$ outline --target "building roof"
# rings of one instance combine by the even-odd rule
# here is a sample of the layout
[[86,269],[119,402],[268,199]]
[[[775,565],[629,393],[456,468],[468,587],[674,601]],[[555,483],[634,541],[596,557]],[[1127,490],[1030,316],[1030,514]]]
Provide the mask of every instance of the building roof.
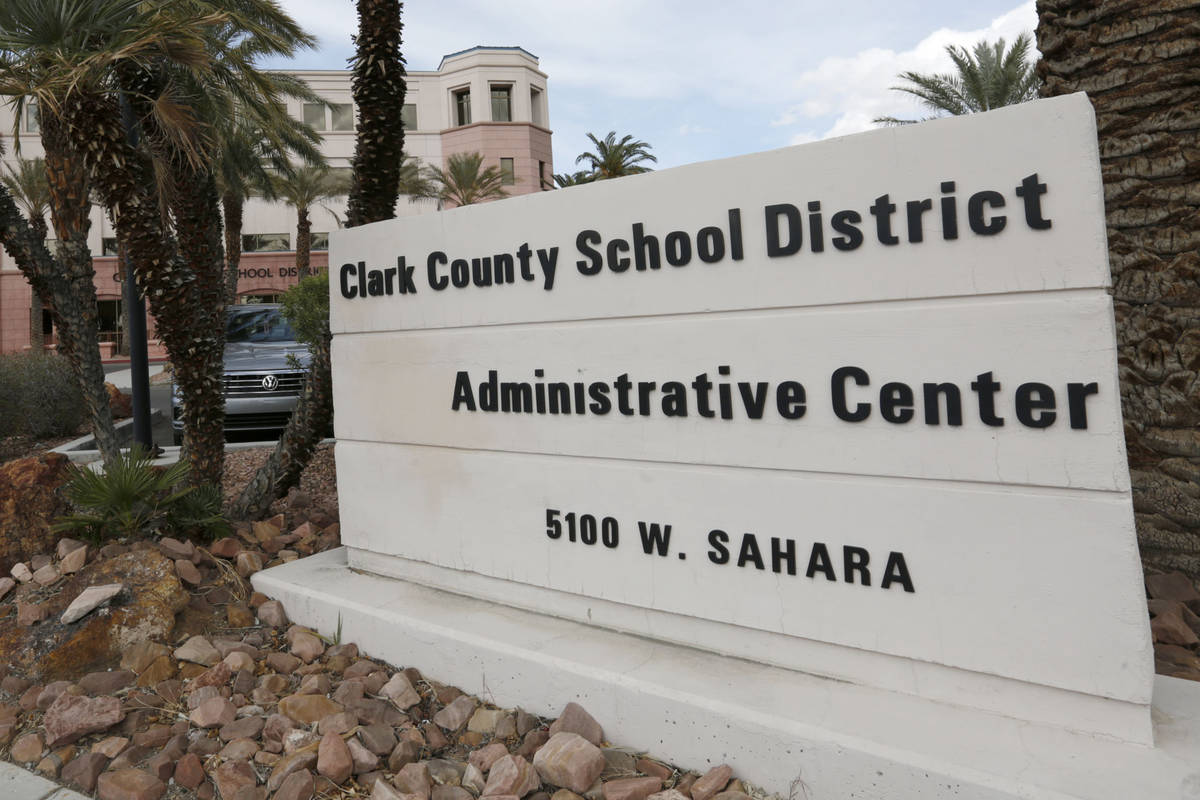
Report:
[[537,56],[519,46],[496,46],[476,45],[476,46],[444,55],[437,69],[441,70],[444,65],[446,60],[452,58],[469,53],[477,51],[490,50],[513,51],[522,53],[528,56],[536,62],[539,60]]

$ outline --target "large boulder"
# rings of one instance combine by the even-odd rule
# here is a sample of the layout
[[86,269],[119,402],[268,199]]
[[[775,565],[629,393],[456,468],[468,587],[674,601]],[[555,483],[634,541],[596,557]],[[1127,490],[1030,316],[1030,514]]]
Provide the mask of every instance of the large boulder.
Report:
[[[6,654],[13,669],[32,679],[42,681],[71,678],[115,664],[126,650],[147,639],[169,639],[178,613],[187,605],[188,597],[176,574],[173,563],[156,549],[145,548],[136,550],[90,564],[65,583],[55,595],[43,601],[46,610],[45,621],[27,628],[13,625],[0,626],[0,653]],[[75,622],[64,624],[60,621],[63,612],[77,596],[90,586],[121,583],[125,588],[104,607],[92,611]]]
[[46,453],[0,464],[0,576],[7,575],[15,563],[28,560],[34,555],[53,552],[57,536],[51,532],[50,526],[54,519],[68,512],[67,503],[58,490],[67,479],[69,462],[66,456],[58,453]]

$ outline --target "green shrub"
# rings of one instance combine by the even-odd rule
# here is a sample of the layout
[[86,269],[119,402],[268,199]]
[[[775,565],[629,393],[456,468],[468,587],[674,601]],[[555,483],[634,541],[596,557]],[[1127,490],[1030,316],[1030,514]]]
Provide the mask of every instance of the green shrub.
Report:
[[184,486],[190,469],[186,462],[178,462],[165,468],[153,466],[151,457],[138,446],[123,454],[102,472],[72,465],[63,492],[77,513],[62,518],[53,526],[56,531],[78,534],[97,542],[104,539],[143,534],[166,534],[207,539],[229,531],[221,512],[222,496],[219,488],[212,486]]
[[284,293],[280,300],[282,312],[293,328],[297,340],[311,346],[322,339],[329,324],[329,295],[328,272],[322,271],[304,278]]
[[25,435],[40,438],[68,434],[77,430],[86,417],[86,408],[75,377],[66,358],[57,355],[9,354],[0,356],[0,436]]

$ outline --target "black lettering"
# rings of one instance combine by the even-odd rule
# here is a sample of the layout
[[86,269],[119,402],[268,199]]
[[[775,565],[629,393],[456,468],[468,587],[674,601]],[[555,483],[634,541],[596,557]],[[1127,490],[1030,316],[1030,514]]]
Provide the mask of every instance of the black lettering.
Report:
[[622,415],[629,416],[633,415],[634,411],[629,401],[630,390],[632,389],[632,382],[630,381],[627,373],[622,373],[614,382],[614,386],[617,390],[618,394],[618,409]]
[[900,242],[899,238],[891,233],[891,215],[896,211],[896,205],[890,202],[889,194],[885,194],[876,198],[874,204],[869,208],[869,212],[876,217],[877,237],[881,244],[888,245],[895,245]]
[[350,277],[357,272],[355,265],[351,263],[346,263],[341,266],[339,276],[340,290],[344,298],[352,299],[358,296],[358,286],[350,284]]
[[857,226],[862,220],[861,214],[853,210],[845,210],[835,213],[831,219],[831,227],[842,236],[832,238],[832,243],[836,249],[843,251],[851,251],[862,245],[864,239],[862,232]]
[[1036,428],[1046,428],[1053,424],[1056,418],[1055,405],[1055,395],[1051,387],[1045,384],[1032,382],[1021,384],[1017,389],[1015,396],[1015,409],[1018,420],[1026,426]]
[[702,373],[695,378],[691,385],[696,392],[697,398],[697,411],[702,417],[711,418],[715,416],[715,412],[710,408],[709,401],[709,391],[711,390],[712,384],[706,373]]
[[464,259],[454,259],[450,265],[450,279],[453,286],[457,288],[464,288],[468,286],[470,281],[470,274],[469,263]]
[[900,582],[906,593],[914,593],[914,586],[903,554],[894,551],[889,554],[884,576],[880,584],[883,589],[889,588],[893,582]]
[[1023,198],[1026,222],[1031,229],[1042,230],[1051,228],[1053,221],[1043,218],[1041,204],[1041,195],[1046,193],[1047,185],[1039,182],[1039,177],[1036,172],[1022,179],[1021,185],[1015,189],[1016,196]]
[[592,401],[589,407],[593,414],[604,415],[610,413],[612,407],[610,398],[608,397],[609,388],[608,384],[603,382],[594,382],[589,387],[589,395]]
[[836,576],[827,547],[824,543],[815,542],[812,547],[806,571],[806,577],[813,578],[817,572],[821,572],[830,581],[837,581]]
[[437,275],[437,264],[446,264],[448,259],[444,252],[436,251],[429,254],[427,262],[427,276],[430,287],[436,291],[444,290],[449,284],[448,277]]
[[456,375],[456,379],[452,404],[452,410],[458,411],[460,407],[464,405],[468,411],[476,411],[476,405],[468,371],[458,371]]
[[996,235],[1006,227],[1006,217],[1002,215],[995,215],[989,220],[984,217],[984,208],[985,204],[994,208],[1004,208],[1006,199],[1000,193],[990,190],[984,190],[972,195],[968,201],[968,221],[973,232],[980,235]]
[[738,387],[748,418],[753,419],[761,419],[764,413],[769,385],[766,381],[753,384],[746,382],[739,382]]
[[[577,251],[590,260],[586,261],[581,260],[576,262],[578,271],[585,276],[591,276],[599,273],[603,266],[603,260],[599,252],[588,245],[593,244],[599,244],[602,240],[602,236],[595,230],[584,230],[578,234],[576,242]],[[526,262],[522,261],[523,267]]]
[[[798,252],[802,244],[802,224],[799,209],[793,205],[784,203],[765,206],[765,214],[767,253],[769,257],[789,256]],[[781,218],[787,224],[787,244],[781,242],[779,225]]]
[[472,282],[478,287],[487,287],[492,285],[492,264],[490,256],[481,258],[474,258],[471,260],[472,276]]
[[781,417],[790,420],[799,419],[804,416],[806,409],[806,395],[803,385],[795,381],[784,381],[779,384],[776,391],[776,404],[777,410]]
[[[669,541],[671,534],[671,525],[661,525],[657,523],[647,523],[639,520],[639,530],[644,552],[649,555],[656,552],[660,556],[667,556],[669,549]],[[710,532],[710,545],[712,540],[712,536]]]
[[868,551],[859,547],[843,546],[843,580],[848,583],[854,583],[854,572],[859,574],[859,583],[864,586],[870,586],[869,559]]
[[371,296],[382,296],[384,293],[383,271],[374,269],[369,271],[368,278],[368,294]]
[[534,409],[532,386],[528,383],[522,382],[502,382],[500,386],[500,400],[502,412],[525,413],[533,413]]
[[909,422],[915,416],[912,408],[914,397],[912,390],[908,385],[898,382],[889,382],[882,387],[880,393],[880,415],[888,422],[900,424]]
[[922,214],[932,208],[932,199],[924,199],[917,201],[907,201],[906,206],[908,233],[908,241],[912,243],[923,242]]
[[413,294],[417,293],[413,275],[415,271],[415,266],[406,266],[406,257],[400,256],[397,260],[397,267],[399,275],[399,289],[401,294]]
[[632,261],[628,258],[617,255],[622,252],[629,252],[629,243],[622,239],[616,238],[609,242],[606,250],[608,267],[611,271],[619,273],[627,271]]
[[664,248],[667,262],[673,266],[683,266],[689,263],[691,258],[691,244],[688,235],[681,231],[673,231],[665,237]]
[[993,381],[992,372],[988,371],[977,376],[977,379],[970,384],[971,389],[977,393],[981,421],[990,426],[996,427],[1003,426],[1005,420],[995,415],[995,395],[1001,387],[1001,383]]
[[781,540],[777,537],[772,537],[771,542],[772,564],[772,571],[776,573],[782,573],[782,565],[785,561],[787,565],[787,574],[796,576],[796,562],[795,541],[790,539],[786,540],[786,546],[781,546]]
[[730,558],[729,552],[725,545],[728,543],[728,536],[723,530],[715,529],[710,531],[707,538],[710,548],[707,556],[712,563],[720,565],[727,564]]
[[947,424],[951,426],[962,426],[961,393],[957,385],[950,383],[924,383],[923,388],[923,396],[925,419],[927,425],[940,425],[940,410],[938,396],[944,394],[946,398],[946,408]]
[[863,403],[858,404],[854,411],[850,411],[846,405],[845,381],[852,378],[857,385],[862,386],[869,385],[869,375],[859,367],[847,366],[836,369],[831,378],[831,392],[833,407],[836,415],[844,421],[853,422],[864,421],[870,414],[870,405]]
[[[958,236],[957,209],[955,197],[951,195],[941,199],[942,224],[943,240],[956,240]],[[940,188],[944,195],[955,191],[955,181],[945,181],[940,184]]]
[[743,247],[741,223],[740,210],[735,208],[728,211],[728,217],[730,233],[730,255],[732,260],[739,261],[743,259]]
[[700,229],[697,235],[697,255],[703,263],[714,263],[720,261],[725,255],[724,233],[717,227],[711,226]]
[[758,570],[765,570],[765,565],[755,537],[751,532],[744,534],[737,562],[737,567],[743,567],[748,563],[753,563]]
[[683,383],[673,381],[664,383],[661,390],[663,396],[661,405],[664,416],[673,417],[688,417],[686,387]]
[[1076,383],[1068,383],[1068,403],[1071,429],[1087,429],[1088,425],[1087,421],[1086,398],[1090,395],[1098,394],[1098,384],[1094,382],[1088,384]]
[[644,235],[644,224],[635,222],[632,227],[632,244],[634,253],[635,269],[639,271],[645,271],[648,265],[650,269],[661,269],[661,259],[658,240],[654,235]]

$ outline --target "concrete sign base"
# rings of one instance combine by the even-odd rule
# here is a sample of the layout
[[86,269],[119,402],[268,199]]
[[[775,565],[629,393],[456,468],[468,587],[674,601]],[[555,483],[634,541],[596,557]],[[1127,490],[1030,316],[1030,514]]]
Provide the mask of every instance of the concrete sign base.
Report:
[[506,707],[519,706],[540,715],[553,714],[571,699],[582,703],[602,722],[612,742],[645,749],[680,766],[701,771],[722,761],[768,790],[796,800],[840,797],[1127,800],[1134,798],[1200,799],[1200,684],[1159,676],[1153,686],[1153,746],[1146,746],[854,684],[622,633],[349,569],[345,547],[261,572],[251,579],[256,589],[281,600],[293,620],[327,634],[341,626],[343,640],[356,642],[370,655],[419,670]]

